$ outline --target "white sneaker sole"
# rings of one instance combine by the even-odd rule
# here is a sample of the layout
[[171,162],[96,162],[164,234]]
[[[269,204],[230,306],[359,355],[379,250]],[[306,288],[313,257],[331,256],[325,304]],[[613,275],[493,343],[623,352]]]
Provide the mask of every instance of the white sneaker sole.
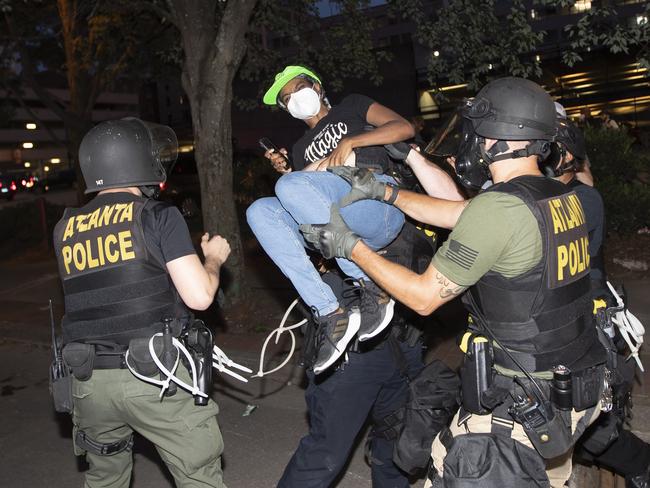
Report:
[[386,306],[386,314],[384,318],[380,324],[376,329],[369,333],[359,335],[359,341],[365,341],[370,339],[376,336],[382,332],[388,326],[392,319],[394,315],[394,310],[395,302],[392,298]]
[[354,306],[349,316],[348,326],[344,335],[335,345],[335,348],[338,353],[331,356],[326,362],[321,365],[315,365],[313,371],[317,375],[325,371],[343,355],[347,346],[357,333],[359,331],[361,318],[359,310]]

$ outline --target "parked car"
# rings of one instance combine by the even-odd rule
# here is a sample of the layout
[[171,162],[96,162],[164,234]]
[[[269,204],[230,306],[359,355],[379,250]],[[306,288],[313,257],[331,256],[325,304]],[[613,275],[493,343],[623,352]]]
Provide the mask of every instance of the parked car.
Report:
[[0,174],[0,197],[10,201],[12,200],[17,192],[17,185],[14,178],[10,175],[4,175]]

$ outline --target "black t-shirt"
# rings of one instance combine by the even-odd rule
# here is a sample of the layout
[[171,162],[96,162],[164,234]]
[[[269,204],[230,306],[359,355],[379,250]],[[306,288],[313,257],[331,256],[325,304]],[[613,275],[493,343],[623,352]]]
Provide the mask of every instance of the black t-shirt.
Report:
[[586,222],[588,230],[590,263],[590,277],[592,281],[603,281],[605,274],[604,265],[602,257],[602,248],[605,232],[605,219],[604,204],[601,195],[595,188],[584,184],[575,179],[568,184],[576,192],[585,213]]
[[361,133],[368,124],[366,118],[369,107],[375,102],[371,98],[357,94],[351,94],[346,97],[338,104],[332,107],[328,114],[320,120],[314,128],[308,129],[305,133],[294,145],[292,149],[293,165],[296,170],[302,170],[306,166],[328,156],[337,146],[342,138]]
[[[150,202],[143,213],[143,230],[148,250],[159,263],[167,263],[177,258],[196,253],[187,225],[178,208],[164,202]],[[118,192],[99,195],[92,201],[99,205],[130,202],[139,200],[141,198],[127,192]]]

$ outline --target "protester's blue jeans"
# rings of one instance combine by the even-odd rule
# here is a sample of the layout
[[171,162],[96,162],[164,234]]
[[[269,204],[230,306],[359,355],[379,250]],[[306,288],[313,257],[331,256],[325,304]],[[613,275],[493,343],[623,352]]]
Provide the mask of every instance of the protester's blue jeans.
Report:
[[[247,221],[264,250],[292,283],[301,297],[309,307],[315,308],[322,317],[338,309],[338,302],[330,287],[323,282],[318,272],[310,261],[305,249],[306,243],[298,228],[299,224],[324,224],[329,222],[331,204],[337,202],[350,191],[350,185],[343,179],[329,172],[315,172],[299,171],[283,175],[275,186],[276,196],[257,200],[247,209]],[[395,207],[378,201],[362,200],[341,209],[342,217],[352,231],[359,235],[368,246],[375,250],[383,248],[396,238],[404,224],[404,215]],[[345,275],[355,279],[368,279],[358,266],[346,259],[337,259],[337,263]],[[381,181],[393,181],[389,176],[377,175]]]

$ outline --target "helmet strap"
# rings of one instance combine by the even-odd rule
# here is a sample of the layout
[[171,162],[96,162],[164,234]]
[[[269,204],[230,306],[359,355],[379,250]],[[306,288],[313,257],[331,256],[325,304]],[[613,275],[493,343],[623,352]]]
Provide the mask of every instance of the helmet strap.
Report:
[[148,198],[152,198],[155,199],[159,196],[160,192],[160,187],[157,185],[151,185],[149,186],[142,186],[138,187],[142,194]]
[[535,155],[544,158],[548,156],[550,152],[550,142],[543,140],[536,140],[529,143],[525,148],[514,150],[510,152],[504,152],[510,149],[508,142],[503,140],[499,140],[487,151],[483,142],[480,146],[482,158],[488,165],[501,160],[514,159],[529,157]]

